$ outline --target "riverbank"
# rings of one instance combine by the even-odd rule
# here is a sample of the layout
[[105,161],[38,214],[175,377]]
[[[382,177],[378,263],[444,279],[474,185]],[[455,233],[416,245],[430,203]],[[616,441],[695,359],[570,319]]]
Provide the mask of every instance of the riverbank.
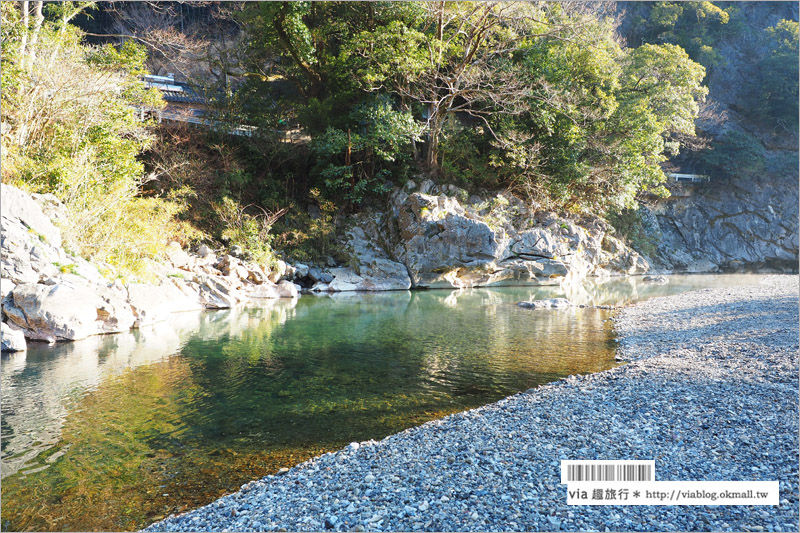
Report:
[[[608,530],[796,531],[798,516],[798,306],[798,279],[794,276],[771,277],[757,286],[707,290],[646,301],[622,311],[617,320],[621,357],[632,362],[607,372],[569,378],[492,404],[413,428],[377,442],[366,442],[308,461],[279,476],[267,476],[201,509],[151,525],[148,530],[441,530]],[[560,459],[655,459],[657,480],[780,480],[780,506],[771,507],[567,507],[565,486],[559,485]]]

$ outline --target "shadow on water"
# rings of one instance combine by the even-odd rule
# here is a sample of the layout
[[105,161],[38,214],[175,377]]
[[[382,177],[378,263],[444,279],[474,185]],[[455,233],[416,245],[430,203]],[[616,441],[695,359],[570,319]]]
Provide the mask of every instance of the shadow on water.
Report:
[[533,311],[517,307],[520,300],[566,296],[577,303],[617,305],[647,297],[731,282],[720,277],[675,277],[668,286],[645,285],[629,279],[588,286],[565,294],[559,287],[508,287],[489,289],[305,296],[298,301],[270,301],[259,307],[175,315],[167,322],[133,332],[54,346],[32,345],[27,354],[15,354],[2,358],[2,528],[22,530],[111,530],[140,528],[170,513],[202,505],[246,482],[357,440],[379,438],[426,421],[478,406],[570,374],[595,372],[614,367],[614,344],[608,311],[593,309]]

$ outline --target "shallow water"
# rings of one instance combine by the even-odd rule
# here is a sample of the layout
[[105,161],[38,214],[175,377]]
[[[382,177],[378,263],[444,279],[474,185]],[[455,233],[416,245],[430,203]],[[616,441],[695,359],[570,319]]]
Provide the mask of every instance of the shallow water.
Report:
[[132,332],[51,346],[32,344],[28,352],[2,357],[2,527],[7,530],[115,530],[140,528],[171,513],[202,505],[244,483],[356,440],[375,439],[447,414],[475,407],[570,374],[601,371],[615,366],[610,311],[594,309],[532,310],[516,307],[518,300],[568,296],[574,303],[620,305],[645,298],[707,287],[756,283],[758,276],[672,276],[669,285],[646,284],[632,277],[564,292],[558,287],[534,287],[304,296],[296,301],[271,301],[257,308],[176,314],[167,322]]

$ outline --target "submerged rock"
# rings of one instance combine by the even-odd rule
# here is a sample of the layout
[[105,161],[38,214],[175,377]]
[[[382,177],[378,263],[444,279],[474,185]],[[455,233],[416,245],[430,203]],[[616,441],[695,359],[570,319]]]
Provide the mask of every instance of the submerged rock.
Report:
[[536,300],[519,302],[517,305],[520,307],[534,309],[561,309],[573,307],[573,304],[566,299],[562,298],[551,298],[553,299]]

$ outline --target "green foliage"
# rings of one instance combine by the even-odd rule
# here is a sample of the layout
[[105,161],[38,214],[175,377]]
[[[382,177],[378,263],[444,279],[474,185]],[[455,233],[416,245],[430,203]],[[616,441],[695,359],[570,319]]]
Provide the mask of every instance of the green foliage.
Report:
[[[222,224],[221,238],[232,246],[236,245],[241,247],[249,259],[262,266],[271,267],[277,259],[270,245],[274,237],[270,234],[273,224],[285,213],[285,209],[272,214],[261,208],[250,206],[242,207],[229,197],[224,197],[221,202],[215,204],[214,209]],[[245,212],[248,208],[259,212],[255,215]]]
[[[47,10],[48,16],[40,27],[20,27],[19,5],[4,3],[1,11],[4,19],[2,38],[3,81],[2,101],[4,128],[2,151],[3,180],[39,192],[53,192],[66,204],[69,218],[63,229],[66,245],[87,257],[115,265],[124,271],[144,275],[149,260],[158,258],[169,238],[187,241],[197,233],[173,220],[183,206],[159,198],[138,196],[145,179],[144,168],[137,156],[152,142],[145,124],[138,120],[136,106],[158,108],[163,105],[157,90],[147,90],[137,76],[144,72],[145,52],[132,42],[118,47],[92,47],[81,44],[81,33],[67,21],[85,6],[68,3]],[[17,22],[14,28],[7,28],[6,22]]]
[[293,260],[303,262],[323,262],[330,256],[340,255],[342,250],[336,239],[336,231],[338,219],[338,210],[335,203],[324,198],[319,190],[315,188],[309,192],[310,198],[315,204],[319,211],[317,215],[312,217],[306,212],[293,209],[289,211],[283,221],[283,226],[275,241],[275,246],[283,251]]
[[310,149],[317,159],[317,166],[311,171],[323,178],[326,192],[334,198],[341,199],[352,204],[360,204],[368,194],[381,194],[387,191],[387,177],[407,172],[408,147],[413,140],[418,140],[421,127],[408,112],[395,111],[389,98],[380,97],[355,107],[350,116],[352,127],[345,131],[330,127],[322,134],[314,138]]
[[673,133],[694,134],[693,122],[698,112],[698,103],[708,91],[701,85],[704,68],[691,60],[682,49],[673,45],[648,45],[625,51],[614,41],[610,26],[586,22],[587,33],[570,41],[543,38],[531,40],[526,52],[523,72],[533,87],[529,111],[512,119],[491,122],[500,139],[491,142],[488,161],[499,184],[510,184],[541,206],[579,211],[634,206],[636,195],[643,190],[662,195],[667,191],[660,185],[666,179],[660,167],[670,146],[664,140]]
[[[242,119],[261,128],[262,155],[271,153],[268,137],[278,138],[280,130],[295,126],[310,135],[311,142],[280,163],[302,186],[299,197],[315,187],[347,211],[384,194],[392,183],[405,179],[413,170],[469,186],[514,187],[542,205],[584,210],[634,204],[640,190],[663,193],[661,163],[678,148],[669,138],[672,134],[694,135],[693,123],[706,90],[701,86],[704,70],[678,46],[659,43],[626,50],[615,40],[612,24],[558,3],[474,3],[470,2],[406,3],[275,2],[246,4],[239,18],[246,34],[246,83],[231,99]],[[705,28],[697,50],[707,56],[714,53],[704,36],[717,35],[731,13],[706,2],[658,7],[654,24],[662,33],[682,28],[690,17]],[[263,179],[252,174],[251,190]],[[297,161],[311,161],[304,169]]]
[[59,271],[63,273],[76,274],[77,265],[73,263],[66,264],[62,264],[59,262],[54,262],[53,265],[57,267]]
[[721,63],[722,59],[716,48],[723,39],[736,33],[742,29],[737,17],[738,13],[736,6],[722,8],[709,1],[692,2],[653,2],[649,16],[640,20],[636,28],[639,38],[645,43],[664,43],[675,44],[686,50],[690,57],[709,69]]
[[798,126],[798,103],[800,96],[798,89],[798,78],[800,74],[798,67],[799,58],[798,39],[798,22],[782,20],[774,26],[766,29],[770,52],[763,62],[761,70],[762,74],[760,102],[765,115],[791,131],[796,131]]

